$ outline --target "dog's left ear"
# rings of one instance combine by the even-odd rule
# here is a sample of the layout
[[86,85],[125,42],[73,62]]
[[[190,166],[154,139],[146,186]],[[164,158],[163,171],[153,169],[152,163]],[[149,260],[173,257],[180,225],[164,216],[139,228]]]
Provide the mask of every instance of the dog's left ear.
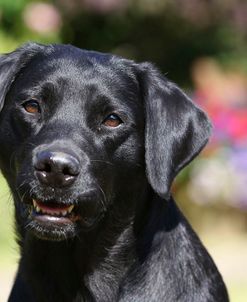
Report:
[[146,119],[145,124],[145,149],[146,171],[148,180],[155,192],[159,194],[162,198],[169,199],[170,195],[170,188],[173,180],[177,173],[195,157],[200,152],[207,142],[209,138],[211,130],[211,125],[205,113],[201,110],[174,84],[170,82],[163,76],[150,63],[143,63],[138,65],[140,85],[144,100],[145,114]]
[[8,54],[0,55],[0,113],[4,103],[5,98],[9,89],[15,78],[20,71],[35,54],[43,49],[44,47],[43,45],[35,43],[27,43],[22,46],[16,50]]

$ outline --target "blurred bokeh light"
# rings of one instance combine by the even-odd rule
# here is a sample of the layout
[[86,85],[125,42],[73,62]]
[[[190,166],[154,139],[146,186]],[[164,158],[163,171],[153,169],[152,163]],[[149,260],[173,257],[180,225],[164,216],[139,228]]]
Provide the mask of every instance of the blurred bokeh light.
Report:
[[23,18],[24,22],[28,28],[38,33],[43,34],[48,34],[48,35],[52,32],[57,32],[60,30],[62,19],[61,21],[61,16],[56,7],[51,4],[45,3],[30,3],[30,4],[26,6],[24,11],[23,14]]

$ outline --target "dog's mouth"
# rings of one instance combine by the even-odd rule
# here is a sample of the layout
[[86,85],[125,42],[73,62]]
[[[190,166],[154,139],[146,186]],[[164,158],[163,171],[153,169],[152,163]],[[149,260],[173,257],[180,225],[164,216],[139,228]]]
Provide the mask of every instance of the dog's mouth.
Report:
[[41,239],[56,241],[60,241],[77,236],[81,231],[87,232],[97,226],[99,221],[104,217],[104,211],[100,197],[94,192],[89,194],[82,194],[73,199],[67,196],[62,200],[60,196],[56,199],[49,199],[51,200],[44,199],[34,196],[29,199],[26,199],[28,218],[26,226],[27,229],[36,236]]
[[77,209],[76,205],[72,204],[67,205],[65,204],[59,203],[55,201],[41,201],[33,198],[32,203],[32,209],[31,213],[33,218],[34,219],[39,222],[44,223],[57,224],[61,225],[70,224],[75,222],[81,219],[80,215],[77,213]]

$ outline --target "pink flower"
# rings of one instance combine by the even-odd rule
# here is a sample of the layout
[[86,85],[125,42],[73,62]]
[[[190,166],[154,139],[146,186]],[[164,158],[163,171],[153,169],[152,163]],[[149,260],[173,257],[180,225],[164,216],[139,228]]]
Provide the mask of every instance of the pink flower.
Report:
[[34,31],[39,32],[37,33],[45,34],[59,31],[60,28],[62,24],[62,20],[60,15],[56,7],[51,4],[46,3],[42,3],[36,2],[38,3],[32,3],[26,6],[26,7],[23,14],[24,21],[27,27]]

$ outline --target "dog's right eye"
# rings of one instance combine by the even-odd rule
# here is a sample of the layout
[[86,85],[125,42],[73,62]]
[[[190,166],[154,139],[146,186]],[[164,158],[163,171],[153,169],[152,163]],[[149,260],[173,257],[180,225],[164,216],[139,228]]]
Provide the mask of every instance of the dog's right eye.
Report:
[[33,99],[27,101],[22,104],[25,110],[26,111],[31,114],[36,114],[41,112],[41,109],[39,104],[38,101],[37,101]]
[[108,127],[112,128],[116,128],[117,127],[121,124],[123,123],[123,122],[120,117],[116,114],[113,113],[109,115],[104,119],[103,124]]

